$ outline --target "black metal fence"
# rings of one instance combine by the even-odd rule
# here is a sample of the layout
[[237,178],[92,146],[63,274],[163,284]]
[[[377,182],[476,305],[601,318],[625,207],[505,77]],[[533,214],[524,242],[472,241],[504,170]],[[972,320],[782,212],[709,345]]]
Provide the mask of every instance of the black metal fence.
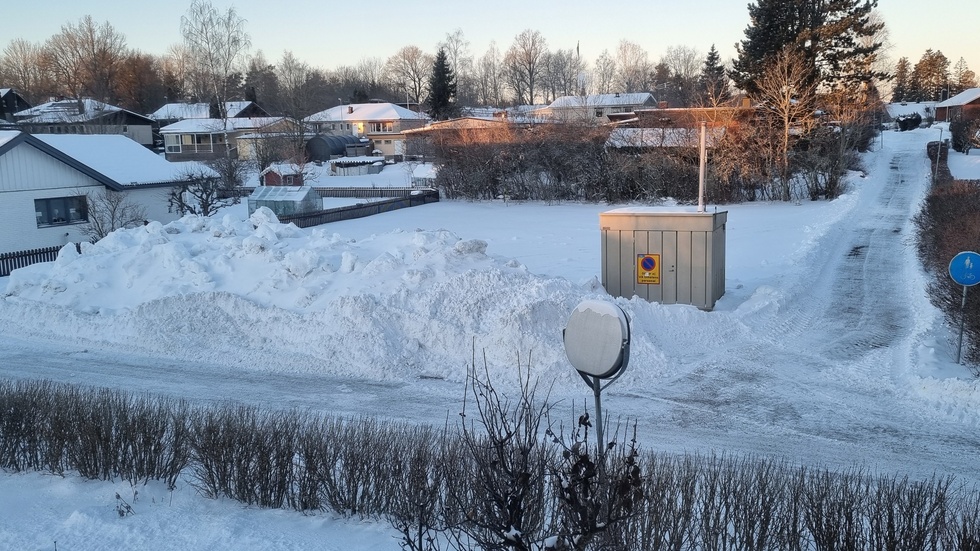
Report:
[[324,210],[312,213],[278,217],[281,223],[293,223],[299,227],[303,228],[315,226],[332,222],[355,219],[391,211],[432,203],[439,201],[439,192],[434,190],[417,192],[413,195],[351,206]]
[[[58,252],[63,246],[54,246],[50,247],[4,253],[0,254],[0,277],[8,277],[13,270],[31,265],[36,263],[49,262],[56,260]],[[80,250],[80,244],[75,243],[76,247]]]

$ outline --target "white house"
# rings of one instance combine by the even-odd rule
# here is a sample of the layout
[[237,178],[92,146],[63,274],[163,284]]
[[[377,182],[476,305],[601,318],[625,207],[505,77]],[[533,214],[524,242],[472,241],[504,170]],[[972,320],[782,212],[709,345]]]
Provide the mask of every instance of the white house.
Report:
[[166,158],[171,161],[205,161],[228,155],[233,158],[254,159],[254,148],[248,145],[254,142],[247,141],[240,144],[239,139],[247,135],[253,136],[265,134],[272,135],[290,131],[295,132],[296,124],[284,117],[222,118],[188,118],[160,128],[160,134],[164,137]]
[[125,109],[88,98],[79,99],[63,99],[50,102],[14,113],[14,120],[22,130],[36,134],[116,134],[125,136],[147,147],[153,146],[153,120],[149,118]]
[[90,196],[103,190],[122,192],[133,203],[142,206],[148,220],[170,222],[179,216],[169,210],[167,196],[173,186],[185,179],[186,168],[169,162],[128,138],[116,135],[33,135],[17,131],[0,131],[0,236],[0,253],[11,252],[56,246],[88,240],[83,230],[88,222],[88,207]]
[[653,95],[647,92],[629,93],[600,94],[581,96],[563,96],[558,98],[545,108],[536,110],[533,114],[536,118],[553,120],[563,122],[596,123],[597,124],[609,122],[611,115],[634,112],[640,109],[649,109],[657,106],[657,102]]
[[405,136],[402,131],[423,127],[431,119],[426,114],[409,110],[391,103],[364,103],[360,104],[340,105],[309,116],[303,120],[317,133],[341,135],[351,135],[368,138],[373,142],[374,148],[386,156],[405,155]]

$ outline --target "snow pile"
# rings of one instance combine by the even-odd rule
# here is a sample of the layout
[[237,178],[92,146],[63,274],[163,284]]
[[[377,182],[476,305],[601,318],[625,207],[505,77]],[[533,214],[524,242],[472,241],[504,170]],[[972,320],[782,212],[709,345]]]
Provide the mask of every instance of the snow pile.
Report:
[[[23,308],[27,325],[36,324],[39,332],[45,323],[37,311],[61,308],[60,316],[74,338],[143,349],[148,353],[205,361],[237,357],[245,368],[344,374],[381,379],[431,377],[462,381],[473,355],[465,351],[486,352],[491,368],[514,369],[517,355],[533,357],[533,367],[556,379],[572,380],[560,336],[568,314],[583,298],[608,297],[595,280],[583,286],[563,278],[537,277],[515,260],[489,255],[486,241],[461,239],[450,231],[395,231],[356,241],[322,229],[305,230],[279,223],[272,212],[264,207],[243,222],[228,215],[216,219],[188,216],[166,225],[158,223],[115,232],[95,244],[86,244],[79,255],[71,245],[62,250],[57,261],[14,271],[5,290],[8,306]],[[641,301],[624,307],[634,314],[660,326],[664,308]],[[691,307],[685,316],[704,315]]]

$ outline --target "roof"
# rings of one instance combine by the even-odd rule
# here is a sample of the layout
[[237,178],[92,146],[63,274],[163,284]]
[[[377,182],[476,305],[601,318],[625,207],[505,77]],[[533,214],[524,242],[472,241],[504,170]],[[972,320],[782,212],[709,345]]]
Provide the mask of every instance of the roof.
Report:
[[217,119],[210,118],[188,119],[181,120],[161,128],[160,133],[218,133],[228,131],[239,131],[256,130],[283,120],[285,117],[256,117],[252,118],[239,118]]
[[15,113],[14,117],[22,122],[29,123],[81,123],[100,118],[108,114],[117,113],[124,113],[147,120],[148,125],[152,121],[145,116],[108,104],[87,98],[81,99],[66,99],[50,102]]
[[434,179],[437,175],[437,167],[432,163],[420,163],[413,168],[412,177],[416,178]]
[[[158,120],[206,119],[210,118],[210,103],[168,103],[150,114],[149,117]],[[228,117],[236,117],[254,102],[248,101],[230,101],[225,103],[225,107]]]
[[929,101],[925,102],[906,102],[885,104],[885,108],[889,117],[893,119],[905,115],[911,115],[916,113],[925,118],[933,115],[936,102]]
[[335,106],[331,108],[311,115],[305,118],[304,122],[332,122],[355,121],[384,121],[406,119],[430,119],[427,114],[409,110],[391,103],[366,103]]
[[652,94],[645,92],[638,92],[635,93],[598,94],[583,96],[562,96],[553,101],[548,107],[551,108],[570,108],[587,106],[592,107],[601,106],[605,107],[612,106],[653,105],[656,101]]
[[114,191],[119,191],[137,186],[167,185],[186,180],[187,168],[185,164],[172,164],[143,146],[124,136],[118,135],[33,135],[18,131],[0,131],[0,156],[17,146],[24,144],[31,146],[83,173]]
[[281,201],[302,202],[310,193],[315,193],[313,186],[257,186],[249,197],[249,200],[260,201]]
[[973,102],[980,98],[980,88],[971,88],[951,97],[943,102],[937,104],[936,107],[953,107],[962,106]]
[[[700,142],[700,129],[694,128],[614,128],[610,134],[606,144],[613,148],[636,147],[698,147]],[[724,127],[707,128],[706,139],[706,147],[713,147],[725,134]]]
[[438,130],[463,130],[478,129],[505,128],[512,125],[512,121],[506,119],[492,118],[484,118],[467,116],[446,120],[429,122],[426,126],[418,128],[403,130],[403,134],[423,134]]

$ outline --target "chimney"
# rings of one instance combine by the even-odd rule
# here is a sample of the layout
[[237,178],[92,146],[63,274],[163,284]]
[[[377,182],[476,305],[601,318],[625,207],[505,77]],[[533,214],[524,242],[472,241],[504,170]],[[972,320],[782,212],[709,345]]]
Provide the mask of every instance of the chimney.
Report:
[[668,101],[659,101],[658,104],[658,108],[661,109],[667,109],[668,107]]
[[352,106],[348,106],[348,114],[352,114],[353,112],[353,108]]

